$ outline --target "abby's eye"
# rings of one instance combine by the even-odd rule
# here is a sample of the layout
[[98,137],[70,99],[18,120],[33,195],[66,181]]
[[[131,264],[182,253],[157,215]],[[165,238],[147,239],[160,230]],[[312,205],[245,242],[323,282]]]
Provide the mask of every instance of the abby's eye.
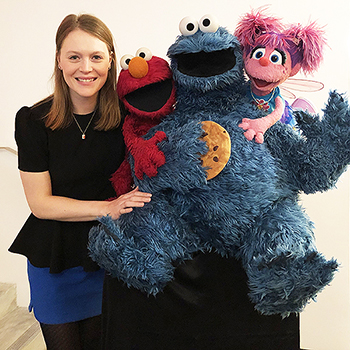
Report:
[[182,35],[187,36],[194,35],[198,30],[198,24],[197,20],[193,19],[193,18],[188,16],[182,19],[179,25],[179,29]]
[[285,61],[285,55],[283,51],[275,50],[274,50],[270,56],[270,61],[274,64],[278,64],[283,65]]
[[120,61],[120,65],[123,70],[128,70],[128,67],[130,62],[133,57],[132,55],[128,54],[127,54],[123,56],[122,57]]
[[251,58],[258,60],[263,57],[264,57],[266,51],[265,48],[260,48],[262,47],[258,48],[257,48],[252,51]]
[[139,49],[138,49],[136,53],[136,56],[138,56],[146,60],[147,61],[151,59],[152,58],[152,54],[150,50],[148,48],[144,47],[143,47]]
[[203,32],[207,33],[209,32],[214,33],[218,30],[219,26],[219,23],[216,17],[212,15],[206,15],[202,17],[199,22],[199,29]]

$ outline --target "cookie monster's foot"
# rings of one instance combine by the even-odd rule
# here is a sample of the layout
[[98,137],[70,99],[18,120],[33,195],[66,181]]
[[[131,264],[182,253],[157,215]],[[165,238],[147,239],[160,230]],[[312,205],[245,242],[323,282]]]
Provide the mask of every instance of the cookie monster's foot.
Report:
[[269,262],[265,262],[263,258],[255,259],[252,263],[248,265],[247,271],[250,290],[250,297],[255,306],[258,311],[265,315],[280,314],[285,318],[291,313],[296,313],[301,312],[310,300],[328,284],[332,281],[335,272],[339,264],[333,259],[328,261],[320,254],[316,252],[311,252],[307,257],[294,258],[286,256],[281,256]]
[[160,246],[152,246],[147,249],[143,246],[137,245],[133,237],[128,237],[121,232],[119,226],[109,217],[105,217],[100,220],[101,224],[91,229],[89,236],[89,249],[91,258],[114,277],[116,277],[124,281],[128,287],[134,287],[149,294],[157,294],[173,277],[173,272],[174,268],[168,255],[164,252]]

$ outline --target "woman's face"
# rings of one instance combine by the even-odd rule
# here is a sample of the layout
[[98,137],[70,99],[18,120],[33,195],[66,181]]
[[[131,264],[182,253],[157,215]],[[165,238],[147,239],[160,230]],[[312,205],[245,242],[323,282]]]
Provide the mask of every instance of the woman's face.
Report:
[[98,93],[107,80],[108,72],[111,62],[111,56],[106,44],[98,38],[79,29],[75,29],[64,40],[60,51],[57,56],[59,66],[63,73],[63,76],[69,88],[71,97],[75,111],[87,102],[90,104],[96,104]]

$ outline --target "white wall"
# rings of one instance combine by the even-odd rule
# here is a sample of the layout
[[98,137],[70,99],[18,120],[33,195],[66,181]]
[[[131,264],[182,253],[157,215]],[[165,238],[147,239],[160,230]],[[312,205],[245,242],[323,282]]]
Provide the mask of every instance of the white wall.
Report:
[[[0,146],[16,147],[13,138],[14,114],[23,105],[31,105],[51,92],[50,78],[54,60],[54,38],[57,27],[66,14],[84,12],[91,13],[101,18],[113,32],[119,49],[119,57],[127,53],[134,54],[139,47],[146,46],[156,55],[165,58],[167,49],[178,34],[178,23],[184,16],[191,15],[198,18],[207,13],[216,15],[222,25],[233,31],[240,15],[251,9],[267,4],[263,1],[205,0],[148,0],[121,1],[111,0],[60,0],[0,0],[0,75],[1,79]],[[303,197],[307,211],[316,225],[316,234],[319,249],[328,257],[335,256],[342,262],[342,266],[333,283],[319,297],[317,303],[310,304],[302,315],[302,346],[314,350],[350,350],[350,327],[349,244],[349,174],[342,176],[338,189],[324,194]],[[303,93],[299,95],[311,100],[319,111],[327,100],[329,89],[336,89],[342,92],[350,91],[349,57],[350,51],[349,0],[337,0],[335,7],[330,3],[324,6],[319,0],[296,0],[292,2],[270,0],[271,12],[292,23],[299,22],[304,24],[310,19],[325,25],[330,48],[326,49],[324,63],[312,78],[325,83],[325,90],[315,93]],[[28,303],[28,288],[25,276],[25,258],[10,254],[6,251],[29,212],[22,191],[16,167],[16,156],[0,149],[1,180],[0,185],[0,282],[18,282],[18,299],[21,306]]]
[[11,244],[16,234],[19,230],[29,214],[29,210],[26,203],[17,168],[17,156],[5,150],[0,150],[0,167],[1,171],[0,180],[0,243],[0,282],[17,283],[18,287],[18,301],[20,305],[25,306],[28,304],[28,286],[26,274],[26,258],[16,254],[10,254],[7,250]]
[[301,336],[302,344],[306,349],[319,350],[350,350],[350,313],[349,270],[349,172],[343,175],[337,185],[337,189],[320,194],[303,196],[303,202],[308,214],[313,221],[316,227],[316,240],[318,249],[328,258],[336,257],[341,264],[339,271],[329,287],[325,288],[323,292],[319,294],[316,303],[309,304],[301,315]]

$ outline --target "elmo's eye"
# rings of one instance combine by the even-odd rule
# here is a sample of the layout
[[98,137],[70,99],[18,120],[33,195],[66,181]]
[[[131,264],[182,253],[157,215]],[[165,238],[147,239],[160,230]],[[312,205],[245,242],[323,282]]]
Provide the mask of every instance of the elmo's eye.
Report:
[[199,27],[201,31],[207,33],[209,32],[214,33],[218,30],[219,26],[219,22],[218,22],[217,18],[212,15],[206,15],[202,17],[199,22]]
[[284,62],[283,58],[283,54],[279,51],[278,50],[274,50],[271,54],[269,60],[274,64],[282,65]]
[[182,35],[187,36],[194,35],[198,30],[198,24],[197,20],[193,19],[193,18],[188,16],[182,19],[179,25],[179,29]]
[[264,57],[266,51],[265,48],[257,48],[255,49],[254,49],[251,55],[251,58],[258,60],[263,57]]
[[132,55],[128,54],[127,54],[123,56],[122,57],[120,61],[120,65],[123,70],[128,70],[129,63],[133,57]]
[[147,61],[151,59],[152,58],[152,54],[150,50],[147,48],[145,47],[143,47],[139,49],[138,50],[135,55],[145,59]]

